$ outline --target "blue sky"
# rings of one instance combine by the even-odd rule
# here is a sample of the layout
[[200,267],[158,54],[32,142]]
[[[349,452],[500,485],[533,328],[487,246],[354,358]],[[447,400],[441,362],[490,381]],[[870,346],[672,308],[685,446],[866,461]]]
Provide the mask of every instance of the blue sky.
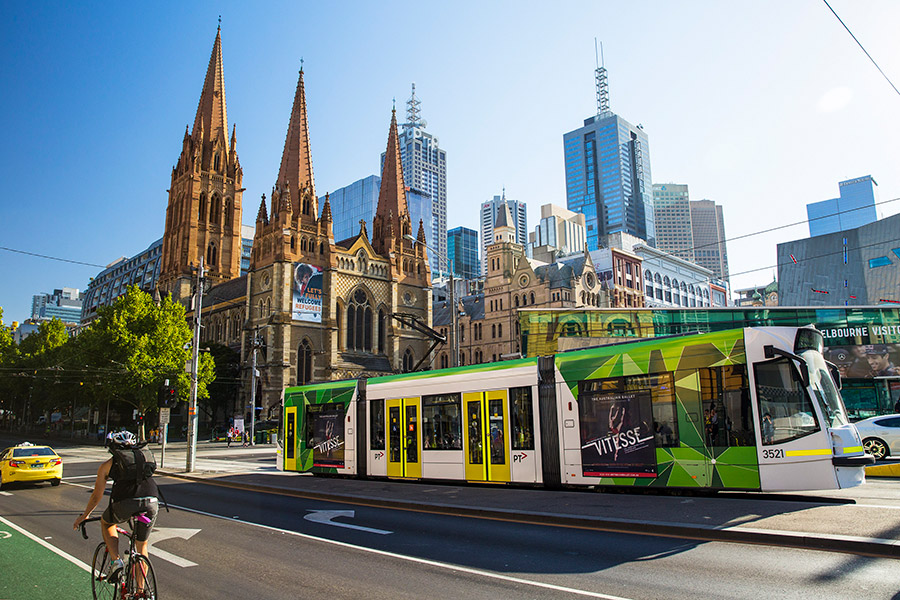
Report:
[[[278,168],[301,57],[304,65],[316,191],[322,195],[375,172],[386,141],[393,98],[401,118],[414,81],[428,127],[448,154],[448,225],[477,228],[479,204],[502,191],[528,204],[529,229],[534,230],[542,203],[565,205],[562,136],[594,113],[594,37],[603,42],[612,110],[649,133],[653,182],[688,183],[692,199],[709,198],[723,205],[728,238],[805,220],[805,204],[838,196],[837,181],[870,174],[877,180],[882,202],[900,197],[900,99],[821,1],[695,2],[469,2],[421,3],[388,2],[199,2],[119,3],[5,2],[0,31],[0,175],[5,186],[0,199],[0,246],[102,265],[139,252],[162,235],[170,172],[179,154],[185,125],[192,124],[220,13],[229,123],[237,126],[237,148],[244,172],[244,223],[253,223],[261,194],[271,190]],[[30,317],[31,295],[65,286],[83,289],[99,269],[0,251],[0,301],[6,323]],[[891,79],[900,86],[900,2],[834,0],[830,2]],[[772,281],[776,243],[808,236],[806,224],[728,243],[733,288]],[[900,212],[900,201],[883,204],[884,215]]]

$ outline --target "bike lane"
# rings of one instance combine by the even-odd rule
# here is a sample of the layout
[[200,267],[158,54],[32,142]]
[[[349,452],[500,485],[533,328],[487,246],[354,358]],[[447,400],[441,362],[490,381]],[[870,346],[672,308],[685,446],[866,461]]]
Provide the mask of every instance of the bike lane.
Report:
[[90,566],[0,516],[0,600],[55,600],[62,598],[92,600],[89,569]]

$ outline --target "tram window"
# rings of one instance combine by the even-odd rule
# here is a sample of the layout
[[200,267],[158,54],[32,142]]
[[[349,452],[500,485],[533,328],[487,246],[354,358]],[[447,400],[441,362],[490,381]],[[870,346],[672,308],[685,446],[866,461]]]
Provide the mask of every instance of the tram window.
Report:
[[316,405],[312,404],[306,406],[306,434],[305,438],[306,448],[313,450],[313,466],[330,467],[344,467],[344,417],[346,413],[346,406],[337,402]]
[[763,445],[779,444],[806,436],[819,430],[811,400],[805,391],[803,382],[796,367],[789,359],[781,358],[777,360],[756,364],[754,368],[756,379],[756,388],[759,404]]
[[422,406],[423,450],[462,450],[460,408],[460,394],[443,394],[422,397]]
[[513,450],[534,450],[534,426],[532,396],[532,387],[519,387],[509,389],[512,435],[511,446]]
[[384,403],[383,399],[373,400],[369,401],[370,409],[370,430],[371,434],[370,445],[370,449],[375,450],[385,450],[385,426]]
[[704,438],[707,446],[743,446],[754,445],[752,419],[748,383],[745,365],[731,365],[698,370],[700,382],[703,413]]

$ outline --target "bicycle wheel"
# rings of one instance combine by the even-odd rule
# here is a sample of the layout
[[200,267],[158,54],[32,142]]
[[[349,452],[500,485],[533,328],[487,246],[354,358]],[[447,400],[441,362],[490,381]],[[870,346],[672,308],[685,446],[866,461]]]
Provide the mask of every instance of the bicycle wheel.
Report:
[[116,596],[117,586],[108,582],[107,577],[107,573],[110,562],[107,548],[105,543],[101,542],[97,547],[93,555],[91,573],[91,583],[93,596],[94,600],[115,600]]
[[136,553],[131,559],[128,565],[128,571],[125,583],[125,591],[127,599],[158,600],[156,585],[155,575],[150,561],[144,556]]

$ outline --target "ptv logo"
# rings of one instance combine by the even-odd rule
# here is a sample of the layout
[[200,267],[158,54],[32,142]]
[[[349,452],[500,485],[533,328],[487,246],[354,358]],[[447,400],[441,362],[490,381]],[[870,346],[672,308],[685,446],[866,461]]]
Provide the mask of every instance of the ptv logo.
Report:
[[512,458],[514,463],[520,463],[524,461],[527,457],[527,453],[521,452],[517,454],[514,454]]
[[384,452],[378,452],[376,453],[375,453],[374,457],[376,460],[380,460],[384,456]]

